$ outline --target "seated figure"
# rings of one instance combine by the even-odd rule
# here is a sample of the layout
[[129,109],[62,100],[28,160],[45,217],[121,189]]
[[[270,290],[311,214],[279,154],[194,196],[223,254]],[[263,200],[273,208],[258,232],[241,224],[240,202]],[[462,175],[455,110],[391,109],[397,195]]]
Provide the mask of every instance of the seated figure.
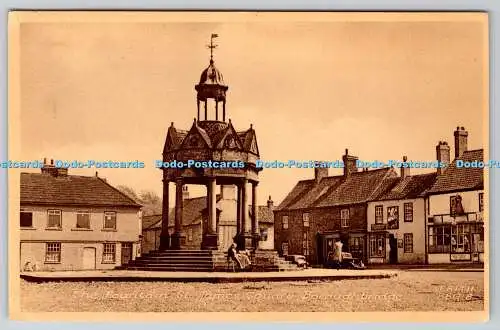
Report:
[[245,250],[245,251],[241,252],[237,251],[236,247],[237,247],[236,243],[232,243],[232,244],[228,250],[228,260],[232,260],[238,265],[239,269],[243,270],[249,267],[251,264],[249,257],[249,252]]

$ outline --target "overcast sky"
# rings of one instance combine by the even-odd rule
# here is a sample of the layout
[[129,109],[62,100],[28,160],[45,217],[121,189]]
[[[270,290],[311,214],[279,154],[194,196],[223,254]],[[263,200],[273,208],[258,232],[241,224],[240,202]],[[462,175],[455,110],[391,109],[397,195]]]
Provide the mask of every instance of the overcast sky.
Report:
[[[138,160],[146,162],[146,169],[100,169],[99,174],[115,185],[127,185],[137,190],[162,191],[160,171],[153,166],[156,159],[160,159],[167,129],[173,121],[176,128],[189,129],[196,114],[196,96],[194,88],[210,57],[206,46],[212,33],[219,33],[215,62],[229,86],[227,112],[237,130],[247,130],[252,123],[256,131],[262,160],[333,160],[340,159],[346,148],[361,159],[401,159],[404,154],[411,160],[435,160],[435,143],[444,139],[453,146],[453,131],[459,124],[469,131],[469,149],[483,148],[483,113],[485,50],[487,39],[482,22],[410,22],[287,22],[282,20],[278,22],[162,23],[24,23],[21,28],[21,148],[23,160],[50,158],[69,160]],[[299,179],[313,178],[313,169],[270,169],[260,172],[259,201],[262,205],[270,194],[278,204]],[[69,171],[74,174],[94,175],[95,169]],[[204,193],[204,189],[190,187],[193,197]],[[330,170],[330,174],[338,174],[342,170]]]

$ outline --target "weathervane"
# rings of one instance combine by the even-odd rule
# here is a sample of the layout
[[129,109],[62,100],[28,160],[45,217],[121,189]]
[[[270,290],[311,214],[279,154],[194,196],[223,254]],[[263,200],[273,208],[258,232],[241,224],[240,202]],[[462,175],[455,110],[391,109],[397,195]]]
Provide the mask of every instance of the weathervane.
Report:
[[206,47],[210,49],[210,63],[213,63],[213,50],[219,46],[215,44],[214,45],[213,40],[218,37],[218,34],[216,34],[212,33],[211,36],[210,45],[206,45],[208,46]]

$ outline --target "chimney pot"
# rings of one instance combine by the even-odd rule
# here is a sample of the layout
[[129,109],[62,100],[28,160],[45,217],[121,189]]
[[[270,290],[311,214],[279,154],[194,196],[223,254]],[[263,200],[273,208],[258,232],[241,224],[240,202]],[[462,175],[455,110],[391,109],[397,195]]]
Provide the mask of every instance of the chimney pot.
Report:
[[464,127],[459,128],[458,126],[457,129],[454,133],[455,150],[455,158],[460,158],[467,149],[468,132],[466,131]]
[[95,174],[95,177],[98,177],[98,172],[96,170]]
[[51,161],[51,165],[54,165],[54,162],[52,158]]
[[357,164],[357,162],[358,158],[356,156],[348,155],[348,149],[346,149],[346,154],[342,157],[344,168],[344,177],[348,177],[351,173],[354,173],[358,171]]
[[271,198],[270,194],[269,197],[267,201],[267,205],[269,209],[273,209],[274,202],[273,201]]
[[[436,159],[441,163],[449,164],[450,162],[450,147],[449,147],[447,142],[443,141],[436,146]],[[437,169],[437,173],[438,175],[442,174],[442,173],[444,169],[438,167]]]
[[[328,168],[326,167],[321,167],[319,166],[314,168],[314,177],[316,185],[318,183],[324,178],[328,177]],[[316,161],[316,165],[317,164],[320,162]]]

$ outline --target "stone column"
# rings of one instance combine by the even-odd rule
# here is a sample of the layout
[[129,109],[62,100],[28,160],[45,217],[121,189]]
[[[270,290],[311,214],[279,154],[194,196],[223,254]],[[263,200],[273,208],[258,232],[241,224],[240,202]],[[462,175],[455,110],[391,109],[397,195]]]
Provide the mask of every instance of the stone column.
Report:
[[169,227],[168,229],[169,223],[169,181],[164,179],[163,180],[163,189],[162,212],[162,228],[160,236],[160,250],[166,250],[170,248],[170,242]]
[[216,183],[215,178],[208,178],[207,187],[207,230],[204,234],[202,244],[202,249],[218,249],[217,234],[217,224],[216,201]]
[[185,243],[185,236],[182,230],[183,201],[183,192],[182,194],[183,179],[176,179],[176,193],[175,216],[175,231],[172,236],[171,241],[171,249],[180,249]]
[[236,234],[234,238],[235,242],[239,245],[240,244],[241,226],[241,185],[237,183],[236,188],[237,186],[236,206]]
[[244,179],[241,189],[242,190],[241,195],[242,195],[241,202],[241,241],[241,245],[240,249],[244,249],[251,248],[252,246],[251,223],[249,218],[248,201],[247,186],[248,180]]
[[258,248],[258,242],[260,241],[259,222],[258,216],[259,216],[258,212],[257,197],[257,187],[258,183],[256,182],[252,182],[252,222],[251,231],[253,238],[253,246],[254,248]]

